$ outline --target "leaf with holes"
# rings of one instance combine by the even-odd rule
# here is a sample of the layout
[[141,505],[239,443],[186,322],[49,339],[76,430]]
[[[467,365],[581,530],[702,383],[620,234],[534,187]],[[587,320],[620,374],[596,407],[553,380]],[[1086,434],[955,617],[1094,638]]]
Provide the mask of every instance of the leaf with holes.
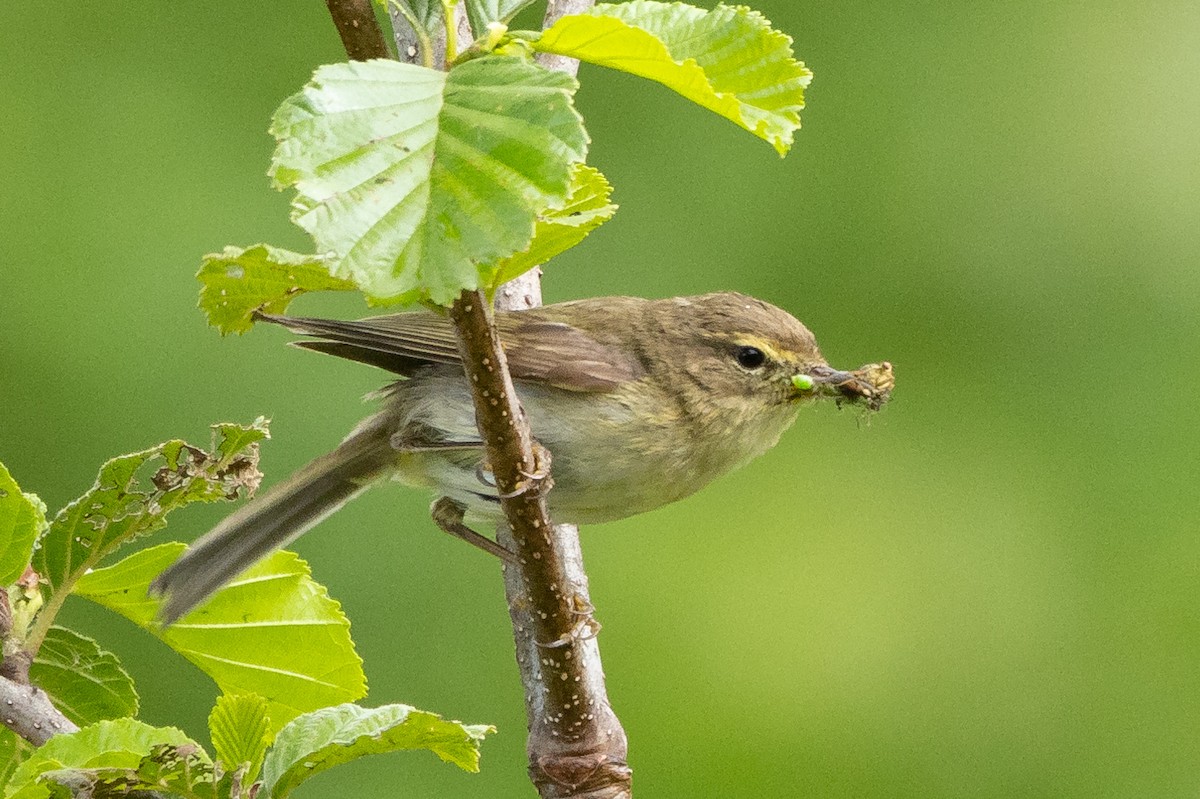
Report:
[[[157,790],[190,796],[200,795],[206,782],[210,787],[213,778],[210,760],[202,748],[178,729],[152,727],[134,719],[126,718],[113,721],[102,721],[72,733],[56,735],[32,753],[14,772],[5,789],[7,799],[42,799],[46,797],[97,796],[125,796],[118,786],[132,790]],[[103,785],[113,792],[96,793],[95,789]]]
[[377,303],[426,299],[447,306],[464,290],[492,284],[497,262],[529,246],[539,213],[564,206],[570,192],[572,167],[585,159],[588,139],[571,100],[577,84],[570,76],[543,69],[516,57],[490,56],[464,62],[447,73],[383,59],[319,67],[308,87],[277,109],[271,130],[279,141],[270,171],[279,187],[296,187],[292,219],[313,236],[319,253],[328,253],[332,275],[352,281]]
[[[213,441],[208,451],[179,440],[169,441],[147,450],[115,458],[103,465],[93,488],[56,514],[33,557],[33,567],[49,585],[52,596],[67,591],[80,575],[121,544],[164,527],[168,513],[194,502],[215,502],[253,493],[262,476],[258,469],[258,441],[267,436],[267,422],[261,418],[247,426],[227,424],[214,426]],[[38,621],[48,627],[51,617],[44,613]]]
[[804,107],[804,90],[811,80],[811,71],[793,57],[790,37],[771,28],[770,22],[757,12],[741,6],[718,5],[710,11],[685,4],[635,0],[623,4],[599,4],[588,14],[565,16],[544,32],[533,44],[535,50],[572,57],[654,80],[726,118],[772,144],[780,155],[786,154],[800,125],[799,111]]
[[161,600],[147,596],[149,583],[187,548],[176,542],[145,549],[107,568],[96,569],[77,582],[76,593],[117,612],[148,630],[208,674],[226,694],[256,694],[267,699],[271,731],[300,714],[321,707],[362,698],[366,692],[362,663],[354,649],[347,620],[340,607],[310,575],[308,565],[292,552],[277,551],[216,592],[206,603],[165,629],[155,622]]
[[305,255],[261,244],[247,248],[227,247],[220,253],[206,255],[197,276],[202,285],[199,306],[205,313],[210,324],[224,334],[246,332],[252,328],[254,311],[282,314],[293,299],[307,292],[355,290],[354,283],[331,276],[325,257]]
[[102,650],[95,641],[62,627],[51,626],[30,667],[30,681],[46,691],[55,706],[80,727],[103,720],[137,715],[138,697],[132,680],[113,653]]

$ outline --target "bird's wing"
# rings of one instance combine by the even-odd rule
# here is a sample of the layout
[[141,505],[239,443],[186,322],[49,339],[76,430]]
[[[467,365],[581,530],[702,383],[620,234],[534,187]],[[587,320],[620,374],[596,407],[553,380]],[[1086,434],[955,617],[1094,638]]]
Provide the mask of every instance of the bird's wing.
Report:
[[[513,378],[580,392],[608,392],[643,375],[641,364],[633,354],[612,345],[600,343],[583,331],[564,322],[542,318],[537,312],[525,311],[497,314],[497,325]],[[420,367],[433,363],[461,363],[452,323],[446,318],[430,313],[403,313],[349,321],[258,314],[259,319],[279,324],[296,333],[311,336],[316,340],[296,342],[296,346],[366,363],[406,376]]]

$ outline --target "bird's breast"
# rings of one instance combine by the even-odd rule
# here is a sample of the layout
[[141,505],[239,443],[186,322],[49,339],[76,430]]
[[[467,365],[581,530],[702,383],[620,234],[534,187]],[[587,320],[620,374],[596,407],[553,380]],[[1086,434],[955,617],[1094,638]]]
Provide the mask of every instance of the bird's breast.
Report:
[[[790,422],[791,414],[764,422],[737,418],[699,418],[655,391],[654,387],[634,384],[612,392],[573,392],[533,383],[518,383],[516,387],[536,439],[551,452],[553,487],[546,498],[555,521],[586,524],[610,521],[649,511],[689,495],[772,446]],[[477,440],[472,400],[465,380],[458,376],[443,375],[399,384],[392,397],[390,411],[398,427],[413,426],[438,430],[447,441]],[[466,504],[477,515],[500,516],[494,488],[481,480],[482,446],[476,451],[429,451],[401,457],[399,478],[405,482],[429,486]]]

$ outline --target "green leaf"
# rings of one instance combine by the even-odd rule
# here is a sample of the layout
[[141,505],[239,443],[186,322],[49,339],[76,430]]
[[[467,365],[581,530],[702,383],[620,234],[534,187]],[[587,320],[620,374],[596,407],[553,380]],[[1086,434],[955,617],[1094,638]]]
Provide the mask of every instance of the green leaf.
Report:
[[279,141],[271,171],[278,186],[297,188],[292,219],[313,235],[319,252],[329,253],[332,274],[355,282],[376,303],[426,299],[446,306],[464,290],[492,284],[496,262],[529,246],[538,214],[564,205],[570,189],[572,165],[584,161],[588,139],[570,99],[577,86],[573,78],[512,57],[490,56],[467,61],[447,73],[388,60],[329,65],[318,69],[311,83],[277,110],[271,129]]
[[494,728],[484,725],[466,725],[403,705],[388,705],[373,709],[346,704],[326,708],[298,717],[281,730],[267,756],[263,769],[263,793],[273,799],[285,798],[301,783],[315,774],[365,755],[412,749],[429,749],[443,760],[471,772],[478,771],[479,745],[487,733],[494,732]]
[[441,32],[443,25],[443,14],[440,0],[382,0],[386,6],[394,5],[400,8],[405,17],[412,23],[418,24],[424,31],[426,35],[435,35]]
[[529,270],[544,263],[581,242],[590,232],[615,214],[617,206],[609,202],[611,187],[599,171],[587,165],[579,164],[574,169],[570,194],[564,207],[557,210],[548,210],[539,215],[533,240],[525,250],[500,261],[492,285],[493,289]]
[[533,44],[535,50],[568,56],[655,80],[771,143],[782,156],[791,147],[794,131],[800,127],[799,111],[804,107],[804,89],[811,81],[811,72],[792,57],[791,37],[772,29],[768,20],[757,12],[741,6],[720,5],[709,11],[681,3],[662,3],[649,0],[636,0],[623,4],[598,4],[590,14],[566,16],[558,21]]
[[[144,451],[114,458],[104,465],[93,488],[56,514],[33,557],[33,567],[50,586],[51,595],[67,592],[81,574],[118,546],[166,526],[167,513],[194,502],[212,502],[252,493],[263,476],[257,469],[259,440],[267,436],[267,422],[260,418],[250,425],[215,425],[210,452],[176,439]],[[48,626],[53,614],[44,612],[39,621]]]
[[37,495],[23,493],[4,465],[0,463],[0,586],[9,586],[20,577],[29,563],[35,540],[46,529],[45,506]]
[[267,700],[272,731],[301,713],[334,704],[359,699],[366,694],[365,677],[349,633],[349,623],[336,601],[330,599],[324,587],[312,580],[307,564],[292,552],[276,552],[215,593],[209,601],[166,629],[154,623],[161,600],[147,596],[148,584],[187,548],[175,542],[145,549],[109,567],[93,571],[78,581],[76,593],[115,611],[154,634],[210,676],[225,694],[258,694]]
[[205,312],[210,324],[223,334],[247,332],[252,326],[252,313],[257,310],[278,314],[284,312],[292,300],[304,293],[315,291],[343,291],[356,289],[353,283],[332,276],[325,258],[315,255],[305,255],[262,244],[243,249],[229,246],[220,253],[206,255],[197,276],[202,285],[198,306]]
[[506,24],[521,10],[531,4],[535,0],[464,0],[468,16],[475,37],[483,37],[487,32],[489,24],[495,22]]
[[0,786],[6,785],[14,772],[33,750],[32,745],[19,737],[11,730],[6,727],[0,727]]
[[216,453],[220,456],[219,465],[226,466],[235,462],[250,452],[257,452],[253,447],[259,443],[270,438],[268,422],[264,417],[258,417],[251,425],[245,426],[233,423],[218,423],[211,426],[216,435]]
[[246,768],[241,781],[244,786],[251,784],[257,779],[270,738],[267,711],[267,702],[262,696],[243,694],[239,695],[223,694],[218,698],[215,706],[209,717],[209,727],[216,757],[228,771]]
[[101,649],[94,640],[60,627],[51,626],[30,667],[30,680],[48,693],[54,705],[76,724],[83,726],[102,720],[136,715],[138,707],[138,698],[133,682],[114,654]]
[[69,768],[50,770],[40,774],[38,787],[46,789],[53,799],[116,799],[126,797],[178,796],[187,799],[230,799],[230,790],[220,790],[219,777],[206,753],[195,742],[181,745],[159,744],[151,747],[149,752],[133,767],[111,766],[88,768]]
[[[211,763],[201,747],[176,728],[155,728],[133,719],[126,718],[113,721],[102,721],[70,734],[56,735],[36,750],[17,768],[5,789],[5,797],[12,799],[41,799],[52,795],[51,788],[42,783],[42,779],[69,785],[74,777],[80,786],[79,795],[92,795],[84,792],[83,787],[91,781],[86,771],[98,769],[142,770],[153,764],[154,769],[172,769],[171,773],[178,775],[181,769],[171,767],[172,760],[191,766],[202,773],[206,766],[211,780]],[[173,777],[167,785],[143,786],[148,788],[167,787],[170,783],[179,784],[179,777]],[[56,790],[54,795],[70,796]]]

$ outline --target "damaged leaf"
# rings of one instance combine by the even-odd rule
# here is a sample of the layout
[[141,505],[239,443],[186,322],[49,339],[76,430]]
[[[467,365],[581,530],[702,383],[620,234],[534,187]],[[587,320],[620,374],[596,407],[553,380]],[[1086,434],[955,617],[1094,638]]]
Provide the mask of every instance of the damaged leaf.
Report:
[[307,292],[355,290],[355,285],[349,281],[332,276],[326,258],[316,255],[305,255],[262,244],[243,249],[229,246],[220,253],[206,255],[197,276],[202,285],[199,302],[211,325],[224,334],[246,332],[252,328],[254,311],[282,314],[295,298]]
[[248,426],[226,424],[214,426],[210,451],[177,440],[168,441],[151,449],[114,458],[102,466],[96,482],[89,491],[57,513],[35,551],[32,565],[49,591],[48,607],[37,620],[39,631],[30,636],[33,649],[42,641],[64,596],[84,572],[122,544],[165,527],[169,512],[195,502],[211,502],[252,495],[263,475],[258,470],[258,442],[268,436],[267,420],[260,418]]
[[10,728],[0,728],[0,786],[6,785],[11,776],[20,765],[27,758],[34,748],[31,744],[19,737]]
[[154,791],[161,795],[180,796],[190,799],[218,799],[217,783],[221,777],[199,744],[191,743],[181,745],[157,744],[133,767],[70,768],[49,770],[40,774],[38,787],[46,790],[51,799],[114,799],[136,796],[142,792]]
[[214,778],[212,763],[204,749],[176,728],[157,728],[129,718],[112,721],[102,721],[72,733],[56,735],[36,750],[17,768],[5,789],[5,796],[11,799],[44,799],[48,797],[118,797],[134,790],[156,790],[171,794],[201,797],[216,796],[211,789]]
[[484,35],[488,30],[491,23],[498,23],[507,24],[521,9],[531,4],[534,0],[465,0],[465,5],[474,35],[478,37]]

